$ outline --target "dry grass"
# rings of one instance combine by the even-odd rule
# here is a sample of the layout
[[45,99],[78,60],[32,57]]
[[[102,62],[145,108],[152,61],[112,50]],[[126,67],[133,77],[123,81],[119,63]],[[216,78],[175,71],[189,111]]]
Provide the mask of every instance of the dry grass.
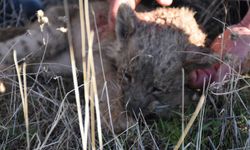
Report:
[[15,49],[13,54],[14,56],[14,60],[17,74],[18,78],[18,80],[20,91],[21,98],[22,102],[24,118],[25,122],[26,132],[27,148],[28,149],[30,149],[30,145],[29,130],[29,123],[28,110],[28,106],[27,91],[27,87],[26,70],[26,63],[23,64],[23,69],[22,67],[23,75],[23,80],[21,80],[21,75],[20,70],[21,70],[18,65],[16,53]]
[[[87,21],[81,20],[82,34],[87,33],[89,56],[83,51],[83,80],[85,84],[78,83],[76,70],[72,72],[74,80],[74,85],[72,85],[72,79],[56,75],[52,76],[47,74],[54,74],[42,69],[34,73],[25,73],[25,67],[21,69],[23,73],[19,72],[20,68],[16,59],[15,64],[2,71],[0,77],[5,79],[11,90],[0,96],[0,149],[88,149],[128,149],[172,149],[177,143],[176,150],[183,142],[182,149],[249,149],[250,145],[249,118],[249,100],[250,96],[249,89],[250,84],[249,76],[244,76],[234,71],[229,74],[227,79],[220,83],[212,84],[203,92],[206,97],[205,104],[199,107],[199,111],[195,111],[195,116],[192,117],[195,106],[190,106],[184,110],[173,110],[174,115],[169,120],[161,120],[148,124],[143,116],[137,118],[138,122],[134,126],[130,127],[125,131],[119,134],[111,134],[105,131],[101,132],[100,115],[96,88],[94,66],[91,46],[93,37]],[[83,17],[83,1],[79,0],[81,11],[80,13]],[[75,68],[73,52],[71,52],[72,68]],[[208,16],[203,16],[203,22],[208,23]],[[85,46],[85,36],[82,38],[83,50]],[[87,1],[85,1],[85,10],[88,10],[87,6]],[[85,98],[84,107],[81,99]],[[69,35],[69,43],[71,43],[71,35]],[[187,124],[185,131],[183,124]],[[14,72],[6,74],[7,71]],[[85,19],[89,15],[86,13]],[[72,51],[72,45],[70,44],[71,50]]]

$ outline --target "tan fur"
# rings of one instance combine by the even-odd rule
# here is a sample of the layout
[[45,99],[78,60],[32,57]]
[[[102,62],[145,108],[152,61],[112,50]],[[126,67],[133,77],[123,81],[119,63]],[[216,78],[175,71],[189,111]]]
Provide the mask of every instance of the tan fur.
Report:
[[138,18],[147,22],[152,22],[163,25],[168,26],[172,26],[170,27],[177,28],[183,30],[183,32],[189,36],[188,38],[189,42],[197,46],[204,46],[205,41],[206,37],[206,34],[203,33],[196,22],[195,18],[194,17],[194,12],[187,8],[184,7],[179,9],[174,8],[170,8],[166,9],[162,8],[157,8],[159,9],[149,12],[139,13],[137,14]]

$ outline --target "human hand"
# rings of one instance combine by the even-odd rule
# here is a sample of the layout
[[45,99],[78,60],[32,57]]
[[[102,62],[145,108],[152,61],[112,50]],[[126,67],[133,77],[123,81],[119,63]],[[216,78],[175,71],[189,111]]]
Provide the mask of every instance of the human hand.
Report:
[[[230,55],[232,58],[234,64],[216,64],[209,68],[203,69],[199,69],[192,71],[189,75],[189,85],[195,88],[202,88],[204,83],[204,81],[206,85],[209,80],[217,82],[222,80],[227,73],[230,73],[230,65],[241,65],[240,71],[245,72],[249,71],[250,65],[250,9],[244,18],[241,22],[237,24],[227,28],[224,33],[217,37],[213,43],[212,43],[211,47],[214,53],[218,54],[221,56]],[[235,68],[236,72],[239,68]]]
[[[109,10],[109,28],[110,30],[114,30],[115,22],[118,9],[120,5],[120,4],[125,3],[126,3],[131,6],[132,9],[135,9],[137,4],[138,5],[141,1],[142,0],[109,0],[110,5]],[[167,6],[171,4],[172,2],[172,0],[156,0],[157,2],[158,3],[163,6]]]

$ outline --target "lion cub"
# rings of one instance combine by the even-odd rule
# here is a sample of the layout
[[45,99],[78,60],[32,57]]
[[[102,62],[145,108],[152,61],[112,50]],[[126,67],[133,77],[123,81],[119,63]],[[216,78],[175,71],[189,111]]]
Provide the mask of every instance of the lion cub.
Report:
[[[162,117],[168,116],[170,108],[179,105],[181,101],[182,89],[182,68],[188,73],[192,69],[202,66],[208,65],[212,62],[208,56],[200,53],[209,53],[210,51],[203,47],[206,36],[199,28],[194,18],[194,13],[190,10],[186,8],[165,8],[157,9],[151,12],[141,13],[136,13],[127,4],[122,4],[119,8],[117,16],[115,33],[108,32],[102,29],[96,31],[100,34],[101,48],[105,74],[109,91],[109,97],[111,114],[114,125],[116,131],[120,131],[133,123],[132,117],[127,117],[126,112],[127,108],[130,112],[137,114],[141,111],[144,115],[153,114]],[[38,23],[32,24],[29,28],[26,34],[20,35],[7,41],[0,43],[0,55],[3,59],[3,67],[13,63],[12,55],[8,53],[13,49],[16,49],[19,60],[25,58],[26,62],[30,63],[43,61],[51,64],[47,67],[55,72],[66,76],[71,75],[71,71],[70,67],[64,67],[70,65],[66,34],[57,30],[65,24],[64,9],[60,7],[56,7],[44,12],[50,22],[44,26],[43,31],[40,30]],[[80,25],[78,7],[72,5],[69,9],[71,25],[72,23],[73,45],[75,50],[77,66],[81,71],[81,44]],[[94,49],[94,55],[99,95],[101,95],[104,83],[102,68],[96,39],[95,38]],[[107,22],[107,14],[102,14],[108,12],[108,4],[104,2],[91,3],[96,13],[97,23],[103,24]],[[108,128],[109,118],[107,100],[103,97],[100,101],[100,107],[102,115],[102,120]],[[193,95],[193,91],[185,86],[185,99],[190,99]],[[90,22],[92,27],[95,25],[93,18]]]

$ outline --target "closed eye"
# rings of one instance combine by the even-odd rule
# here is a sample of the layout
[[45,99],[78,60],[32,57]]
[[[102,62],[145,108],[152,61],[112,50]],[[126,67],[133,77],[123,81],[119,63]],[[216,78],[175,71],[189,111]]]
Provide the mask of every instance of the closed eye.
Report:
[[125,72],[123,75],[123,78],[126,80],[124,81],[131,82],[132,78],[129,74]]
[[153,93],[163,92],[163,90],[159,88],[155,87],[153,87],[152,90]]

